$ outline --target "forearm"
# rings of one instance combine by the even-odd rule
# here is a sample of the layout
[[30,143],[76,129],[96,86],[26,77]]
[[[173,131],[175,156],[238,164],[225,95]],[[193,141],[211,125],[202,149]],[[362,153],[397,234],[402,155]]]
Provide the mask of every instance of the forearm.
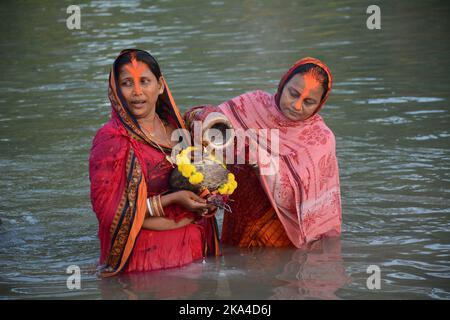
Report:
[[[162,195],[160,197],[160,201],[162,209],[162,216],[161,214],[161,210],[158,211],[159,213],[155,215],[155,206],[151,204],[153,213],[151,214],[149,208],[147,208],[146,216],[143,224],[143,228],[151,230],[169,230],[178,228],[183,227],[190,223],[194,220],[193,218],[185,217],[178,219],[170,214],[173,210],[173,208],[167,208],[177,203],[177,194],[173,193],[168,194]],[[151,199],[150,203],[152,203]]]
[[202,106],[197,106],[192,108],[185,113],[184,116],[185,123],[188,129],[189,129],[192,133],[194,128],[193,125],[195,121],[199,121],[203,122],[211,112],[221,112],[219,108],[217,106],[209,105],[200,105]]
[[201,198],[193,192],[185,190],[181,190],[176,192],[155,197],[150,197],[147,201],[147,210],[145,220],[144,228],[155,230],[167,230],[182,227],[190,223],[196,219],[198,215],[214,208],[211,204],[207,204],[206,200]]
[[[158,207],[153,201],[151,196],[148,200],[148,204],[146,213],[145,218],[147,218],[155,216],[164,216],[164,212],[160,212],[161,210],[159,210],[159,214],[155,214],[154,210]],[[159,197],[162,209],[164,211],[164,208],[168,207],[176,202],[176,199],[173,194],[165,194],[167,195],[162,195]],[[152,209],[151,211],[149,207],[149,205]]]
[[170,194],[163,195],[162,194],[160,198],[161,200],[161,204],[163,208],[171,205],[174,204],[176,199],[174,194],[172,193],[168,193]]
[[159,231],[170,230],[183,227],[193,222],[193,219],[189,218],[183,218],[176,222],[173,220],[167,218],[161,217],[149,217],[144,220],[143,227],[144,229],[155,230]]

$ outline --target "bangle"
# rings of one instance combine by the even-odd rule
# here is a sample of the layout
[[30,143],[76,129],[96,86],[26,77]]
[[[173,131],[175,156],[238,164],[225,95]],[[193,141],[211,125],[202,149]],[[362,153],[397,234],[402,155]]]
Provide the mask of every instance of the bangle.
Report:
[[154,216],[159,216],[159,211],[158,213],[157,207],[155,202],[156,196],[152,196],[154,197],[151,197],[151,204],[154,214]]
[[160,203],[160,196],[158,195],[153,197],[152,198],[152,204],[153,210],[155,213],[155,215],[159,217],[164,216],[164,211],[163,213],[162,207]]
[[150,199],[152,198],[147,198],[146,203],[147,201],[147,206],[149,214],[150,217],[154,216],[154,211],[153,213],[152,205],[150,203]]
[[148,200],[147,201],[147,205],[149,213],[151,217],[154,216],[161,217],[165,216],[164,211],[162,204],[160,195],[157,195],[146,199]]
[[164,210],[162,204],[161,200],[161,196],[159,194],[157,197],[157,202],[158,208],[160,212],[160,216],[165,216]]

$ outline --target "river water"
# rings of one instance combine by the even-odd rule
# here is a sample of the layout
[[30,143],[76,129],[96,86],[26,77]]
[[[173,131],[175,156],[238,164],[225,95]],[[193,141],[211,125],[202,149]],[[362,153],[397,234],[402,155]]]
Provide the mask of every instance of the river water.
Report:
[[[450,63],[449,20],[450,6],[443,1],[407,1],[381,2],[381,30],[369,30],[366,26],[368,2],[353,0],[322,2],[300,1],[193,1],[164,0],[160,1],[103,1],[81,2],[81,30],[68,30],[66,26],[67,8],[72,1],[2,3],[0,9],[1,51],[0,70],[0,298],[117,299],[316,299],[450,299],[450,158],[449,69]],[[248,250],[225,247],[223,257],[209,259],[178,269],[99,280],[94,273],[99,253],[96,218],[91,209],[89,195],[88,158],[93,134],[109,119],[110,107],[107,97],[107,83],[109,68],[119,51],[131,47],[146,49],[157,57],[181,111],[199,104],[217,104],[247,91],[258,89],[274,92],[281,75],[300,57],[313,56],[324,60],[333,72],[335,84],[328,102],[321,113],[336,136],[343,202],[343,232],[340,238],[317,243],[306,249],[267,249]],[[66,285],[67,269],[71,264],[81,267],[81,290],[69,290]],[[367,285],[371,264],[380,268],[381,287],[374,289]]]

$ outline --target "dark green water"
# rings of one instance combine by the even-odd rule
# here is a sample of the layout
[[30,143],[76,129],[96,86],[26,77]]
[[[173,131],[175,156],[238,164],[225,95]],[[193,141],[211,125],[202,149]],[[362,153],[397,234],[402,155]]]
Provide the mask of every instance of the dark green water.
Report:
[[[282,299],[327,298],[357,299],[450,298],[450,138],[449,89],[450,43],[448,39],[450,6],[443,1],[407,1],[381,2],[382,30],[367,30],[366,25],[368,2],[355,0],[322,2],[300,1],[165,1],[95,1],[81,5],[81,30],[67,30],[66,9],[72,1],[39,2],[17,1],[0,4],[0,71],[0,281],[0,299],[33,298],[99,298]],[[337,137],[337,151],[340,168],[344,221],[342,239],[312,251],[260,249],[248,252],[226,247],[224,257],[193,264],[185,268],[99,281],[93,273],[99,252],[96,217],[90,208],[88,162],[91,140],[97,129],[108,120],[110,111],[107,95],[107,79],[110,66],[120,49],[138,47],[149,51],[157,57],[181,111],[198,104],[217,104],[244,92],[257,89],[274,92],[280,78],[292,63],[304,56],[314,56],[326,62],[334,73],[335,85],[322,115]],[[80,266],[82,273],[81,290],[68,290],[66,268],[74,264]],[[366,285],[368,265],[378,265],[381,270],[381,289],[369,290]]]

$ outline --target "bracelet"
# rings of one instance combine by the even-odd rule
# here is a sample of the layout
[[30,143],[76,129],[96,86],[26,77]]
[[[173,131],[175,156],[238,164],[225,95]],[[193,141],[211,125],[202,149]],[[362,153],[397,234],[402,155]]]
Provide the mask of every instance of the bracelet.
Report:
[[165,216],[164,210],[162,204],[161,200],[161,196],[159,194],[157,197],[157,202],[158,208],[160,212],[160,216]]
[[155,202],[156,196],[152,196],[154,197],[151,197],[151,204],[154,214],[154,216],[159,216],[159,211],[158,213],[157,207]]
[[155,213],[155,215],[160,217],[164,216],[164,212],[161,204],[160,195],[158,195],[153,197],[152,198],[152,203],[153,209]]
[[160,195],[156,195],[149,198],[147,198],[147,206],[149,213],[150,217],[157,216],[157,217],[161,217],[165,216],[164,211],[162,204]]
[[150,203],[150,199],[152,198],[147,198],[146,203],[147,201],[147,207],[149,212],[149,216],[151,217],[154,216],[154,211],[153,213],[152,205]]

